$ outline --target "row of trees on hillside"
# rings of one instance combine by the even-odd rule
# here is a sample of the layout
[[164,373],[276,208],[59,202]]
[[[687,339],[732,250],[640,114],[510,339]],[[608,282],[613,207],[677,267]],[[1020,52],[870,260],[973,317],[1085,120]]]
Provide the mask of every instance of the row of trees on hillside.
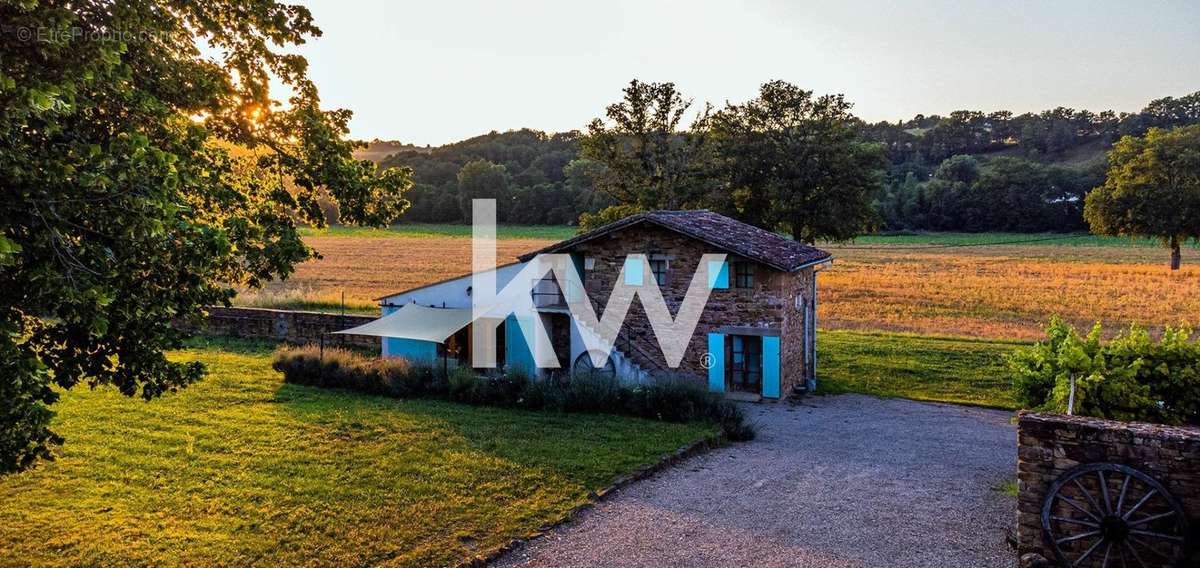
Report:
[[389,155],[380,162],[380,167],[412,167],[414,186],[406,195],[412,205],[402,218],[401,222],[457,223],[470,221],[470,199],[490,197],[498,199],[498,220],[509,223],[563,225],[574,224],[582,213],[598,210],[612,203],[592,191],[592,172],[597,165],[578,158],[580,133],[572,132],[549,135],[529,128],[501,133],[494,132],[456,143],[430,149],[411,148]]
[[[946,116],[918,116],[910,120],[859,125],[866,138],[884,145],[890,164],[883,193],[876,205],[883,230],[1044,231],[1074,231],[1086,227],[1082,214],[1083,194],[1103,182],[1107,168],[1106,151],[1120,136],[1143,136],[1152,128],[1167,129],[1200,123],[1200,91],[1183,97],[1167,97],[1154,100],[1138,113],[1094,112],[1062,108],[1014,116],[1011,112],[956,111]],[[976,190],[947,192],[944,180],[938,178],[945,161],[971,155],[987,174],[986,184]],[[978,215],[974,210],[980,202],[1004,203],[1009,209],[1022,211],[1021,219],[1003,213]],[[965,208],[965,213],[947,216],[937,212]],[[995,190],[1001,189],[1008,199],[996,200]]]
[[1082,214],[1084,199],[1090,190],[1104,181],[1103,170],[1098,168],[1082,170],[1006,156],[988,159],[967,155],[956,155],[942,162],[928,180],[922,181],[910,172],[902,183],[889,183],[874,205],[885,228],[976,232],[991,231],[1025,232],[1086,230],[1087,226]]
[[[869,195],[870,210],[838,210],[840,219],[857,212],[870,217],[858,220],[883,230],[1000,231],[1034,232],[1083,230],[1087,225],[1082,213],[1085,194],[1105,181],[1107,149],[1122,135],[1142,136],[1151,128],[1168,128],[1200,123],[1200,93],[1154,100],[1139,113],[1098,112],[1060,108],[1037,113],[955,111],[946,116],[918,116],[908,121],[867,123],[851,115],[849,103],[840,96],[819,97],[782,82],[767,83],[755,100],[722,108],[696,107],[670,83],[650,84],[634,81],[622,98],[582,132],[547,134],[529,129],[489,134],[437,148],[391,145],[399,150],[383,159],[379,165],[412,167],[414,186],[405,196],[413,203],[400,222],[466,222],[473,197],[497,197],[501,221],[524,224],[596,224],[648,207],[706,206],[761,225],[783,226],[785,214],[769,204],[813,198],[767,182],[785,177],[825,175],[813,169],[811,160],[830,160],[834,154],[815,152],[817,148],[838,149],[840,159],[877,161],[867,142],[881,147],[885,158],[879,189]],[[822,145],[795,145],[797,140],[823,135]],[[375,158],[389,147],[379,140],[367,151]],[[828,187],[831,180],[812,180],[808,188]],[[874,167],[857,170],[875,177]],[[832,121],[842,126],[834,131],[825,126]],[[853,140],[849,147],[838,138]]]
[[1091,229],[1095,234],[1156,237],[1172,250],[1171,269],[1179,269],[1182,242],[1200,239],[1200,124],[1170,128],[1153,127],[1143,136],[1124,135],[1109,154],[1107,172],[1085,171],[1004,155],[983,160],[967,155],[953,155],[942,161],[929,180],[917,182],[911,172],[903,185],[875,201],[889,163],[884,146],[867,140],[841,95],[818,96],[780,80],[764,84],[755,100],[718,109],[702,107],[688,131],[678,125],[691,104],[670,85],[633,82],[626,88],[624,100],[606,108],[607,120],[593,120],[581,142],[581,156],[603,166],[594,178],[594,188],[612,198],[618,205],[581,217],[582,228],[606,223],[640,210],[707,207],[772,231],[788,231],[797,241],[848,240],[873,227],[881,217],[916,222],[935,229],[1025,231]]
[[919,115],[907,121],[883,122],[861,125],[866,138],[885,144],[890,159],[895,165],[933,166],[954,155],[985,153],[1012,148],[1020,155],[1031,158],[1053,157],[1087,142],[1097,141],[1109,145],[1122,136],[1142,136],[1152,128],[1168,129],[1200,122],[1200,91],[1180,98],[1168,97],[1154,100],[1138,113],[1094,112],[1061,107],[1041,112],[1016,115],[1009,111],[984,112],[960,110],[943,117]]

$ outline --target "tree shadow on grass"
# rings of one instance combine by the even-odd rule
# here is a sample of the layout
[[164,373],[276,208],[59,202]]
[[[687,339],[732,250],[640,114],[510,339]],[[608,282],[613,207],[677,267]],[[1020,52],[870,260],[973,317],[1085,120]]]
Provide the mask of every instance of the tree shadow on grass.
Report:
[[473,406],[435,400],[400,400],[357,393],[282,384],[275,390],[275,402],[295,428],[295,442],[306,446],[305,466],[296,468],[297,475],[335,478],[318,498],[355,502],[363,500],[379,503],[375,521],[378,525],[407,524],[386,548],[409,551],[424,546],[439,553],[415,558],[422,563],[442,563],[447,558],[461,558],[532,533],[563,520],[573,508],[588,501],[590,491],[606,486],[616,478],[706,435],[706,429],[696,426],[660,423],[617,416],[545,413]]
[[306,421],[332,428],[354,439],[376,439],[391,434],[421,438],[422,434],[447,445],[460,444],[474,451],[558,476],[564,481],[595,489],[605,486],[618,476],[655,461],[666,454],[712,433],[710,426],[666,423],[612,415],[542,412],[468,405],[445,401],[420,399],[401,400],[346,391],[321,389],[284,384],[276,392],[276,401],[285,403],[284,408]]

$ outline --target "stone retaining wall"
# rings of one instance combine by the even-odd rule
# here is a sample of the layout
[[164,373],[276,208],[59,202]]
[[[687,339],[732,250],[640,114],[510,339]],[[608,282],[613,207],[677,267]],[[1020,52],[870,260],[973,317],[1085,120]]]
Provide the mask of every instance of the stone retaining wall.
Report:
[[367,336],[332,335],[332,332],[357,326],[376,320],[377,316],[345,315],[315,312],[233,307],[210,307],[206,327],[193,331],[204,334],[275,340],[295,344],[320,343],[322,333],[326,333],[325,339],[326,345],[350,345],[380,349],[380,338]]
[[1127,423],[1086,417],[1033,413],[1021,413],[1018,426],[1018,482],[1019,488],[1017,528],[1018,547],[1021,554],[1034,553],[1053,560],[1054,554],[1044,542],[1041,518],[1043,503],[1050,485],[1065,472],[1079,465],[1094,463],[1118,463],[1137,469],[1162,483],[1181,504],[1189,517],[1193,543],[1200,539],[1200,428],[1184,428],[1142,423]]

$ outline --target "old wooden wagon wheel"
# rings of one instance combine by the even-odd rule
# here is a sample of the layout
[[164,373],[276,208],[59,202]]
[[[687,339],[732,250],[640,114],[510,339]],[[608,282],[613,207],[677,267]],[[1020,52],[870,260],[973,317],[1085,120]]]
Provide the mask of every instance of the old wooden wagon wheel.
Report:
[[584,352],[577,357],[572,366],[572,375],[579,376],[600,377],[610,379],[616,376],[616,372],[615,366],[611,358],[606,358],[603,366],[599,367],[595,367],[588,352]]
[[1042,524],[1047,543],[1064,566],[1075,567],[1093,566],[1102,567],[1114,566],[1143,568],[1178,565],[1186,552],[1188,531],[1186,515],[1181,505],[1158,481],[1135,469],[1120,464],[1099,463],[1079,466],[1065,473],[1050,486],[1042,510]]

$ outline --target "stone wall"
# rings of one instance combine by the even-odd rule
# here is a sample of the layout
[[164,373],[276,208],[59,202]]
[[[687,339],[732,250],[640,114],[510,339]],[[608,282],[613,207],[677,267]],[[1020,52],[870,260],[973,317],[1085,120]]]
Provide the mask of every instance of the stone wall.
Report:
[[275,340],[295,344],[319,343],[322,332],[326,333],[325,339],[326,345],[352,345],[376,349],[380,348],[380,337],[332,335],[332,332],[357,326],[376,320],[377,316],[345,315],[315,312],[233,307],[210,307],[206,327],[194,331],[202,334]]
[[[754,262],[754,287],[736,288],[733,263],[746,260],[730,254],[729,289],[713,289],[679,367],[673,371],[702,378],[707,374],[701,363],[703,354],[708,351],[707,334],[728,327],[749,327],[771,329],[781,334],[781,394],[786,397],[794,384],[803,383],[806,366],[803,351],[792,345],[800,339],[791,335],[797,330],[801,315],[785,313],[796,304],[794,295],[805,289],[814,272],[808,269],[795,273],[785,273]],[[628,254],[646,254],[648,258],[667,258],[669,262],[666,284],[659,286],[669,309],[675,314],[683,299],[704,254],[720,252],[708,245],[675,232],[651,225],[638,225],[579,244],[571,252],[594,260],[593,268],[584,272],[584,286],[598,314],[602,313]],[[616,347],[630,355],[641,365],[652,372],[667,370],[666,363],[640,300],[635,300],[626,317]]]
[[812,361],[815,357],[816,330],[815,326],[816,304],[816,270],[807,269],[791,275],[784,280],[784,298],[792,298],[782,306],[783,319],[780,344],[781,369],[788,369],[781,375],[781,395],[786,396],[797,387],[808,388],[808,382],[815,380],[815,368]]
[[[1134,468],[1159,481],[1182,505],[1190,519],[1192,543],[1196,542],[1200,528],[1200,428],[1184,428],[1141,423],[1126,423],[1086,417],[1031,413],[1021,413],[1018,425],[1018,547],[1021,554],[1035,553],[1052,560],[1054,555],[1044,541],[1041,519],[1043,503],[1051,484],[1065,472],[1081,464],[1116,463]],[[1200,561],[1193,556],[1192,562]]]

